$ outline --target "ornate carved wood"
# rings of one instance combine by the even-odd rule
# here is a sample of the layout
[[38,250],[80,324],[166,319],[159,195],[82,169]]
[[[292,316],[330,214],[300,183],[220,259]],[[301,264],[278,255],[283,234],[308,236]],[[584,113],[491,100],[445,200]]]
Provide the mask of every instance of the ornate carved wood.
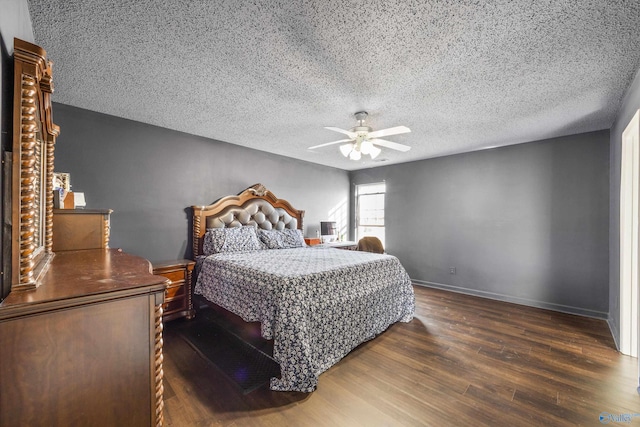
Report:
[[162,315],[163,313],[162,304],[161,302],[155,306],[154,315],[155,324],[154,339],[154,377],[155,381],[154,400],[155,426],[159,427],[163,426],[164,422],[163,411],[164,407],[163,394],[164,390],[163,385],[163,328]]
[[259,183],[246,189],[237,195],[226,196],[207,206],[192,206],[193,212],[193,232],[192,236],[193,240],[193,257],[200,255],[202,250],[202,243],[203,237],[206,231],[206,221],[208,217],[215,216],[219,214],[229,207],[235,206],[239,207],[254,199],[261,199],[267,201],[275,208],[282,208],[290,215],[297,220],[297,228],[303,231],[303,224],[304,210],[296,210],[287,200],[279,199],[263,185]]
[[195,310],[193,310],[193,299],[192,301],[193,293],[193,268],[187,268],[187,276],[186,280],[189,285],[188,287],[188,291],[186,295],[187,301],[187,307],[192,310],[186,317],[188,320],[192,320],[195,316]]
[[110,215],[107,215],[103,216],[103,236],[105,247],[105,248],[109,248],[110,230]]
[[[11,186],[11,271],[6,274],[11,280],[11,292],[0,304],[0,336],[14,336],[11,345],[0,345],[0,358],[8,368],[0,373],[0,386],[5,391],[19,386],[15,393],[0,393],[0,408],[17,408],[9,411],[0,410],[0,425],[25,425],[39,417],[69,424],[81,414],[89,425],[163,425],[163,339],[162,308],[167,281],[165,277],[153,276],[148,260],[108,249],[109,209],[95,226],[103,248],[62,251],[53,259],[53,194],[54,146],[60,129],[52,123],[50,96],[53,90],[51,66],[43,49],[15,38],[14,119]],[[32,343],[48,343],[46,364]],[[96,392],[89,393],[81,386],[90,378]],[[54,397],[59,395],[71,397],[62,402]],[[103,375],[117,370],[122,375]]]
[[52,248],[54,147],[60,129],[52,121],[51,103],[50,96],[53,91],[52,72],[52,62],[46,60],[46,52],[40,47],[18,39],[14,39],[14,121],[12,191],[12,223],[11,290],[33,289],[38,286],[39,277],[46,269],[53,255]]

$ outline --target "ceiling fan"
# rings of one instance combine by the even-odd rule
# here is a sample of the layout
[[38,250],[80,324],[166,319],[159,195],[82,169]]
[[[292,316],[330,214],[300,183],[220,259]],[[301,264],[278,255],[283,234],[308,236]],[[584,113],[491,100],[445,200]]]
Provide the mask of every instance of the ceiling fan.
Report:
[[348,136],[349,138],[309,147],[310,150],[344,142],[349,143],[339,146],[340,150],[343,155],[353,160],[360,160],[362,154],[370,155],[373,160],[380,154],[381,150],[378,146],[392,149],[404,152],[408,151],[412,147],[378,138],[399,134],[411,132],[409,128],[404,126],[398,126],[377,131],[373,131],[371,127],[365,126],[364,122],[369,113],[362,111],[354,114],[359,125],[349,131],[334,127],[324,127],[326,129],[342,133]]

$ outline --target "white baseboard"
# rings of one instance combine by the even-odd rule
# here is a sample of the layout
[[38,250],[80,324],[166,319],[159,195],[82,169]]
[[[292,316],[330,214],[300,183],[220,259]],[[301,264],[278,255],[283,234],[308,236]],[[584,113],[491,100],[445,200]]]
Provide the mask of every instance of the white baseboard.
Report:
[[[507,295],[472,289],[432,282],[411,279],[413,283],[422,286],[455,292],[468,295],[491,299],[506,302],[567,313],[606,320],[611,330],[608,313],[576,307],[534,300]],[[615,342],[615,336],[612,332]]]
[[610,332],[613,338],[617,350],[620,351],[619,336],[619,332],[615,324],[610,316],[608,316],[607,319],[607,323],[609,327]]

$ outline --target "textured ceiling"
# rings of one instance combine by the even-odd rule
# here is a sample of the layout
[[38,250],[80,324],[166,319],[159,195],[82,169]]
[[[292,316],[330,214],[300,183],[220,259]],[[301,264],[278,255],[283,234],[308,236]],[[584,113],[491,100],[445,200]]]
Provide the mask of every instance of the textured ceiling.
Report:
[[[126,1],[28,0],[36,41],[54,62],[55,102],[61,103],[325,165],[351,170],[610,128],[625,91],[640,65],[640,2],[636,0],[527,0],[478,1],[406,0],[231,1],[149,0]],[[352,114],[361,110],[369,111],[368,125],[376,130],[404,124],[413,132],[385,139],[413,146],[407,154],[384,149],[378,159],[354,162],[341,156],[337,145],[310,151],[307,147],[341,139],[343,135],[322,128],[330,125],[348,130],[357,124]]]

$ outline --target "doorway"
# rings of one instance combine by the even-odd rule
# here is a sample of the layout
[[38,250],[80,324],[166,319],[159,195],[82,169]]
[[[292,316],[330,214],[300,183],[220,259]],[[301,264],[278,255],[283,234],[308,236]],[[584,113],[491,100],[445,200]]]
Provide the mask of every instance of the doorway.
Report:
[[639,214],[640,184],[639,178],[640,162],[640,110],[638,110],[622,134],[621,173],[620,228],[620,352],[638,358],[638,336],[639,328],[638,307],[639,303],[638,282],[639,244],[640,237],[639,228]]

